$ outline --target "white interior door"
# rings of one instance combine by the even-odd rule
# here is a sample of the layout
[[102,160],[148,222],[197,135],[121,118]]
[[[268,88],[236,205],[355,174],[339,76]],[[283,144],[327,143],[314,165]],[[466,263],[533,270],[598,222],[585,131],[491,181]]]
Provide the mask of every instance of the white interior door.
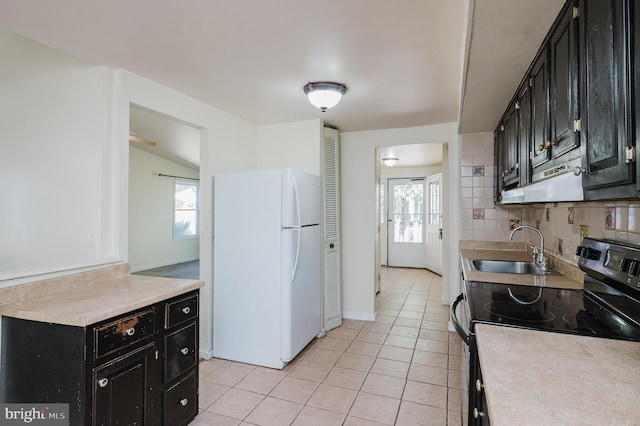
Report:
[[324,330],[327,331],[342,325],[342,305],[341,270],[340,259],[341,255],[340,224],[339,163],[339,142],[337,130],[325,127],[323,134],[322,163],[323,167],[322,176],[323,224],[323,274],[324,294],[323,301],[324,323]]
[[426,268],[426,254],[425,231],[425,178],[407,178],[397,179],[388,179],[387,215],[388,225],[387,234],[388,266]]
[[428,177],[426,182],[427,190],[427,205],[426,236],[427,264],[427,269],[442,275],[443,251],[442,228],[442,199],[441,188],[442,174],[438,173]]

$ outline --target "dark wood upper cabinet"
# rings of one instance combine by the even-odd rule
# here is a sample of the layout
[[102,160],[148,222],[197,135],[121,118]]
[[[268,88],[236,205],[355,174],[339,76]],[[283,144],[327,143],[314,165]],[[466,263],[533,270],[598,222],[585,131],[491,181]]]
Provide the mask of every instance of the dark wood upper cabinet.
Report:
[[[640,131],[638,131],[640,124],[640,55],[635,50],[640,47],[640,0],[634,0],[631,5],[632,23],[632,47],[631,49],[633,61],[632,65],[633,69],[633,77],[632,84],[634,89],[633,96],[633,109],[635,112],[632,130],[634,133],[634,139],[633,143],[636,150],[640,143]],[[637,178],[640,176],[640,162],[635,160],[635,172],[636,178],[635,189],[640,194],[640,179]]]
[[521,154],[520,159],[522,166],[520,172],[520,185],[529,184],[531,176],[529,168],[527,165],[529,163],[526,157],[529,153],[532,145],[532,105],[531,98],[532,88],[528,81],[525,81],[517,93],[518,125],[518,135],[519,147]]
[[[580,86],[583,93],[581,100],[581,138],[584,145],[583,154],[583,186],[585,190],[616,186],[633,183],[635,171],[632,163],[633,145],[632,132],[630,70],[635,54],[631,40],[630,1],[580,0],[580,56],[582,60]],[[600,193],[587,191],[586,195],[591,199],[615,197],[621,195],[637,195],[633,194]],[[638,1],[634,1],[632,5],[637,6]]]
[[531,137],[529,148],[530,152],[530,165],[532,169],[532,174],[536,175],[536,168],[551,160],[551,149],[549,131],[549,87],[548,56],[548,49],[544,48],[540,53],[536,59],[531,69],[529,76],[529,81],[531,97],[530,119]]
[[502,178],[504,188],[509,189],[517,186],[520,182],[520,155],[521,151],[518,136],[518,118],[517,113],[518,111],[516,102],[512,102],[506,112],[502,120],[500,129],[501,135],[499,148],[500,152],[499,173]]
[[555,159],[576,148],[580,145],[579,126],[578,69],[577,19],[578,11],[570,3],[563,11],[552,32],[549,41],[550,65],[550,103],[549,107],[550,113],[550,123],[552,150],[552,155]]
[[640,141],[636,124],[640,122],[640,109],[637,102],[640,97],[640,58],[635,49],[640,45],[640,0],[569,0],[560,12],[505,112],[496,131],[496,163],[498,167],[498,201],[500,192],[521,185],[538,182],[562,173],[581,174],[585,200],[636,198],[640,195],[640,167],[636,159],[636,147]]

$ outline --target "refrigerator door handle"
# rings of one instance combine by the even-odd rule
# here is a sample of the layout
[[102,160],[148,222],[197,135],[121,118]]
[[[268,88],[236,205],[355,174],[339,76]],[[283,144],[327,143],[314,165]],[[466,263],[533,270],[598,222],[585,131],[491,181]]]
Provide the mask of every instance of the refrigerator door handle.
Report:
[[294,263],[291,274],[291,281],[293,282],[295,278],[297,272],[297,268],[299,257],[301,238],[301,227],[291,229],[297,232],[297,238],[296,251]]
[[297,220],[296,225],[292,228],[297,231],[297,238],[296,251],[294,263],[292,270],[291,280],[293,281],[295,279],[299,257],[300,246],[301,240],[301,220],[300,203],[297,182],[295,175],[292,175],[291,178],[293,193],[293,197],[295,201],[296,215]]
[[300,203],[298,187],[297,182],[295,175],[292,176],[292,181],[293,197],[295,201],[296,213],[296,217],[297,221],[295,225],[299,227],[302,226],[301,221]]

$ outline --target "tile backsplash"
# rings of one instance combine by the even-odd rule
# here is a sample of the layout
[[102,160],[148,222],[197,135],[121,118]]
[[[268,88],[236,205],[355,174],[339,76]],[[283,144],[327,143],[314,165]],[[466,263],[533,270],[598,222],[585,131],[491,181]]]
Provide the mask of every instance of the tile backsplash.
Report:
[[[577,260],[575,253],[576,248],[585,236],[622,240],[640,244],[640,199],[592,202],[551,203],[504,207],[495,205],[494,198],[495,185],[494,142],[492,133],[461,134],[461,233],[467,239],[475,240],[506,241],[512,229],[521,224],[528,224],[538,227],[545,237],[545,250],[575,264]],[[523,240],[539,245],[538,237],[535,232],[523,230],[514,235],[514,240]]]

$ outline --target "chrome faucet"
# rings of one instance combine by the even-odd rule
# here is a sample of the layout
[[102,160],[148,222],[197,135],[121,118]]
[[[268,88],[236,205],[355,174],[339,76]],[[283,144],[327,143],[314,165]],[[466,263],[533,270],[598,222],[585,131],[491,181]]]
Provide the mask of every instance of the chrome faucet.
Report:
[[535,245],[531,244],[530,245],[533,251],[533,262],[539,266],[543,272],[546,272],[547,265],[547,259],[544,255],[544,239],[543,235],[539,229],[533,226],[529,225],[520,225],[512,230],[509,236],[509,240],[512,240],[514,234],[519,230],[526,229],[530,229],[536,231],[540,237],[540,248],[536,247]]

